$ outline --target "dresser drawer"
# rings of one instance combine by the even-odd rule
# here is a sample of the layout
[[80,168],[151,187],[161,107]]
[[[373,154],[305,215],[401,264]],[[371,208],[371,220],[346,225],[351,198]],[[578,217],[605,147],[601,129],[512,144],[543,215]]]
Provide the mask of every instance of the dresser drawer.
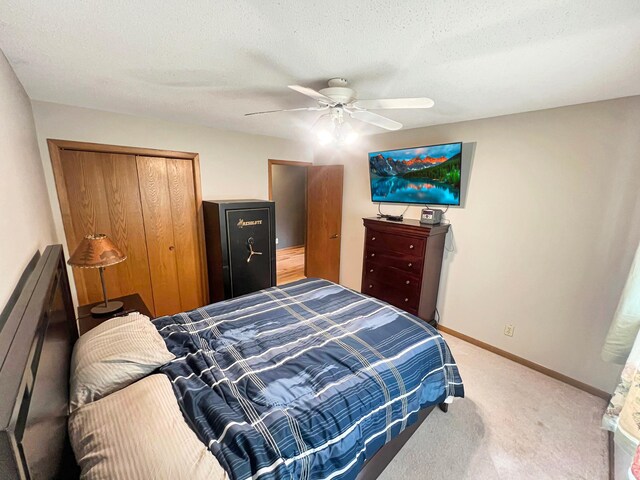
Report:
[[405,285],[394,286],[375,280],[364,279],[362,292],[377,298],[400,308],[408,310],[417,310],[420,298],[420,290],[418,285],[405,286]]
[[425,241],[423,238],[400,235],[378,231],[371,229],[367,229],[366,236],[366,245],[382,250],[395,252],[399,253],[417,255],[421,257],[424,255]]
[[405,254],[390,252],[376,246],[367,245],[365,252],[366,262],[370,262],[385,266],[390,266],[407,272],[420,277],[423,261],[423,257],[416,252],[416,254],[407,253]]
[[[380,282],[393,286],[420,286],[420,277],[414,272],[410,270],[398,268],[393,264],[383,265],[367,259],[364,266],[364,275],[365,279]],[[404,262],[399,264],[405,266]]]

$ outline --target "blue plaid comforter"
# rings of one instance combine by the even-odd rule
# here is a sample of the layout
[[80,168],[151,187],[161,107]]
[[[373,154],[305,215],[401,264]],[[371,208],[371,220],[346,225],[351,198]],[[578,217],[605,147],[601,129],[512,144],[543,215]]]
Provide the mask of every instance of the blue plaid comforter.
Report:
[[155,319],[154,323],[176,359],[160,369],[170,378],[186,419],[233,479],[354,479],[366,460],[417,419],[419,410],[453,396],[463,397],[463,388],[457,367],[446,343],[436,330],[417,318],[383,302],[325,280],[308,279],[281,287],[275,287],[173,316]]

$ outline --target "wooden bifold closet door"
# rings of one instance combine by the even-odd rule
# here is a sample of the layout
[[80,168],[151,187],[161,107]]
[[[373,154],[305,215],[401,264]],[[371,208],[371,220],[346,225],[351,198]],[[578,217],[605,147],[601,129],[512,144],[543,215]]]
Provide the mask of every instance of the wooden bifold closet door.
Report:
[[146,239],[151,281],[154,294],[156,314],[176,313],[202,306],[203,291],[201,282],[199,253],[197,231],[197,215],[191,161],[138,156],[137,162],[142,208],[145,223]]
[[[199,185],[195,184],[197,163],[189,159],[119,153],[108,153],[60,148],[59,141],[50,141],[50,149],[67,242],[71,253],[85,235],[92,233],[106,233],[128,255],[127,260],[105,270],[108,293],[111,298],[138,293],[155,316],[168,315],[195,308],[207,304],[199,211]],[[77,268],[73,270],[79,305],[101,301],[102,295],[98,270]]]

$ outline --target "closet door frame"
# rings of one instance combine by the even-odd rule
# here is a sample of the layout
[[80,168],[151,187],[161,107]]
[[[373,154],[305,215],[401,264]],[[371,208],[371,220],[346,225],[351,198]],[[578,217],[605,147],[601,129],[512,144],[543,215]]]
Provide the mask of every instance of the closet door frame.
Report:
[[71,210],[67,193],[61,158],[61,151],[66,150],[101,153],[130,155],[184,160],[192,162],[195,200],[196,201],[198,240],[201,278],[201,285],[203,285],[203,305],[209,304],[207,266],[206,261],[204,231],[199,154],[192,152],[185,152],[103,144],[55,139],[46,139],[50,155],[65,234],[64,243],[68,251],[67,236],[75,237],[74,228],[72,223]]

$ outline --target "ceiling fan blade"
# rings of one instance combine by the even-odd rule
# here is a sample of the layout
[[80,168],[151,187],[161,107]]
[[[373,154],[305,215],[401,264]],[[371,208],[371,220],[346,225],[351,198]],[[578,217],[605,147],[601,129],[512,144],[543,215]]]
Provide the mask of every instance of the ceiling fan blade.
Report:
[[253,112],[244,114],[244,116],[248,116],[264,114],[276,113],[281,112],[304,111],[319,111],[328,108],[328,107],[304,107],[300,108],[288,109],[275,110],[265,111]]
[[357,108],[368,109],[410,109],[431,108],[434,104],[434,100],[424,97],[426,98],[409,98],[387,99],[382,99],[360,100],[357,101],[352,105]]
[[297,85],[288,85],[289,88],[312,98],[319,102],[331,106],[337,105],[334,100],[327,96],[310,88]]
[[364,122],[389,130],[398,130],[402,128],[402,124],[386,117],[379,115],[375,113],[364,110],[345,110],[351,117]]

